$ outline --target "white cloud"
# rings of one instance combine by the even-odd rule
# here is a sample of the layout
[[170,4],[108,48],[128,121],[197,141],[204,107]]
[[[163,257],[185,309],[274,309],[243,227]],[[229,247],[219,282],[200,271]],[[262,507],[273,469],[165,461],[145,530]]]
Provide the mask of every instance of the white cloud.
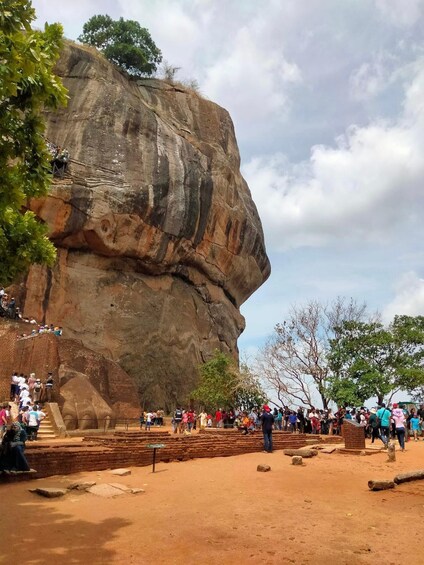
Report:
[[389,322],[393,319],[395,315],[409,315],[411,316],[424,315],[424,279],[418,277],[415,272],[411,271],[406,273],[400,278],[395,286],[395,298],[383,309],[383,318],[385,322]]
[[290,85],[299,83],[301,79],[301,74],[297,65],[286,60],[280,49],[269,50],[257,30],[245,27],[238,31],[234,38],[229,44],[227,56],[222,56],[207,70],[206,77],[202,85],[208,96],[230,110],[236,123],[247,126],[251,129],[269,119],[281,119],[287,111],[289,103],[288,92]]
[[424,14],[424,0],[375,0],[377,9],[379,10],[382,16],[392,24],[399,27],[410,27],[418,23]]
[[365,101],[376,97],[391,83],[394,78],[391,68],[393,64],[392,57],[384,53],[380,53],[370,61],[362,63],[359,67],[352,72],[349,79],[350,93],[353,99],[359,101]]
[[309,162],[294,166],[290,165],[282,154],[277,154],[271,157],[253,158],[242,170],[250,186],[266,230],[269,243],[279,249],[304,246],[320,246],[343,241],[387,241],[397,228],[409,224],[408,229],[421,222],[420,206],[424,205],[424,156],[421,149],[424,139],[424,69],[422,64],[420,71],[406,89],[402,116],[392,122],[376,122],[364,127],[350,127],[344,135],[337,138],[335,147],[319,145],[312,148]]

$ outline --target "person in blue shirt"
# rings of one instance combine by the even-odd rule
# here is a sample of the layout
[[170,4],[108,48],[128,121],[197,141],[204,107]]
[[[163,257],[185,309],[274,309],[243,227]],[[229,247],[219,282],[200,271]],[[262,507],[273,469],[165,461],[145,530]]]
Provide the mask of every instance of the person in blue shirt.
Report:
[[384,403],[382,403],[381,408],[377,412],[377,416],[380,422],[380,431],[381,439],[386,447],[390,437],[390,425],[391,411],[386,407]]
[[418,441],[418,435],[421,434],[421,421],[418,415],[413,414],[413,415],[410,420],[410,424],[412,432],[413,432],[415,442],[416,441]]

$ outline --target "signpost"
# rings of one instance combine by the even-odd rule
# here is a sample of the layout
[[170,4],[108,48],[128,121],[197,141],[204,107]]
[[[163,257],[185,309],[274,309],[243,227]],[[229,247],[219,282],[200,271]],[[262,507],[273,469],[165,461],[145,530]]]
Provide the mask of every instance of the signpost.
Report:
[[153,473],[155,472],[156,454],[156,450],[159,449],[164,448],[165,446],[165,444],[147,444],[147,448],[153,449],[153,467],[152,471]]

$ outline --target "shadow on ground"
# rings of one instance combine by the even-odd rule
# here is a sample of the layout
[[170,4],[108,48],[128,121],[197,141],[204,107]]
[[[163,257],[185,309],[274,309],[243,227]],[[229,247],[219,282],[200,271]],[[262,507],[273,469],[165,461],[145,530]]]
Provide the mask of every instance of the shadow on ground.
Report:
[[[17,521],[9,521],[7,509],[3,504],[0,519],[0,563],[24,563],[28,565],[47,565],[59,563],[89,565],[117,562],[117,551],[105,547],[106,543],[113,542],[119,530],[131,524],[127,519],[118,518],[100,519],[95,523],[84,520],[80,520],[49,505],[50,500],[39,498],[34,493],[33,498],[15,502],[14,507],[14,516],[18,512],[22,517]],[[0,501],[2,497],[2,489],[0,489]]]

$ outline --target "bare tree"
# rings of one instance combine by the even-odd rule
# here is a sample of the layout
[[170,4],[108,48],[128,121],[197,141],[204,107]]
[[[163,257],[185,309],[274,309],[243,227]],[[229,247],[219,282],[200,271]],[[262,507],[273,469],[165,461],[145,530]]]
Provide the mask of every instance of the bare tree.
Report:
[[349,300],[340,297],[329,304],[323,304],[317,301],[311,301],[303,306],[292,306],[287,320],[275,326],[274,332],[257,358],[256,368],[267,387],[271,388],[281,403],[288,404],[295,402],[310,407],[315,405],[314,399],[318,393],[324,409],[328,409],[329,397],[327,388],[330,371],[327,360],[331,340],[334,336],[335,329],[343,320],[356,321],[363,320],[367,315],[367,309],[365,304],[359,304],[354,299]]

